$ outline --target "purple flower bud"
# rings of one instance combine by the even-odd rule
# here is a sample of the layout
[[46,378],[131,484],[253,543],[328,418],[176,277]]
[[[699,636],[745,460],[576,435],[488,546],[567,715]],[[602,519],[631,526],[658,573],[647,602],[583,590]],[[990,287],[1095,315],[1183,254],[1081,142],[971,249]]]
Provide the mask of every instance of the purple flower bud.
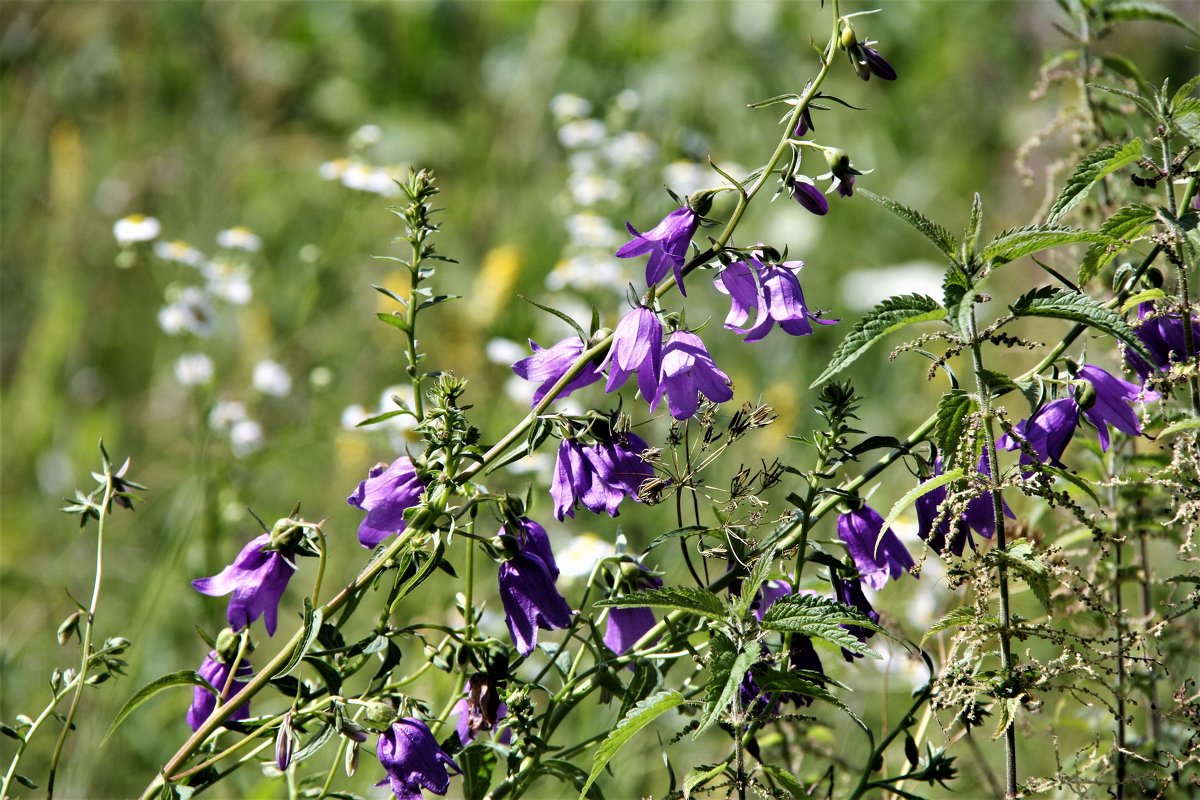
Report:
[[600,368],[607,368],[609,374],[605,391],[610,392],[619,389],[633,372],[637,373],[638,388],[646,401],[653,397],[658,387],[658,378],[661,367],[663,327],[656,314],[651,309],[639,307],[626,315],[616,327],[609,352]]
[[863,45],[861,49],[862,56],[865,60],[870,72],[882,79],[887,80],[895,80],[897,77],[897,73],[890,63],[879,54],[876,50],[869,46]]
[[807,210],[814,214],[821,216],[826,215],[829,210],[828,202],[823,193],[810,181],[797,176],[791,179],[790,184],[793,198]]
[[278,606],[283,592],[296,568],[280,551],[267,549],[271,544],[270,534],[263,534],[246,545],[232,563],[215,576],[193,580],[192,585],[197,591],[210,596],[231,595],[227,611],[227,619],[232,629],[241,630],[262,615],[269,636],[274,634],[277,623]]
[[[862,588],[862,582],[858,579],[843,579],[834,569],[831,573],[831,580],[834,591],[834,599],[863,613],[874,623],[878,623],[880,618],[878,612],[874,609]],[[875,631],[856,625],[842,625],[847,631],[861,642],[864,642],[875,634]],[[863,655],[842,648],[842,653],[845,660],[850,662]]]
[[[226,663],[216,650],[208,652],[198,672],[200,676],[206,680],[219,691],[223,692],[222,701],[234,696],[244,688],[252,675],[252,668],[244,658],[238,665],[235,679],[225,689],[230,676],[230,665]],[[193,692],[193,700],[186,717],[187,722],[193,731],[197,731],[217,707],[217,697],[210,690],[202,686],[195,686]],[[227,719],[235,721],[244,720],[249,717],[249,704],[245,703],[235,710]]]
[[839,516],[837,524],[838,537],[845,543],[863,582],[875,590],[883,589],[889,578],[897,579],[915,565],[915,561],[890,527],[880,535],[884,520],[875,510],[864,504],[858,509]]
[[404,511],[417,504],[425,487],[417,475],[415,467],[408,457],[402,456],[385,468],[382,464],[372,468],[367,479],[361,482],[354,493],[347,499],[347,503],[368,512],[358,528],[358,538],[363,547],[374,548],[387,537],[405,530]]
[[449,774],[446,767],[452,768],[457,775],[461,770],[451,757],[441,748],[424,722],[414,718],[402,718],[380,735],[377,746],[377,755],[388,776],[377,785],[388,784],[398,800],[421,800],[423,788],[438,795],[445,795],[449,787]]
[[[1172,364],[1184,360],[1186,351],[1183,322],[1181,314],[1156,314],[1152,303],[1147,302],[1139,305],[1139,324],[1135,330],[1138,337],[1150,352],[1153,361],[1148,362],[1134,350],[1126,350],[1126,361],[1138,374],[1144,383],[1154,372],[1170,370]],[[1192,317],[1193,342],[1200,348],[1200,315]]]
[[806,106],[801,113],[800,117],[793,131],[793,136],[797,138],[804,136],[809,131],[815,131],[815,127],[811,115],[811,106]]
[[652,287],[665,276],[669,270],[673,270],[677,286],[682,294],[686,295],[682,273],[682,268],[686,259],[688,247],[699,225],[699,216],[689,208],[683,207],[671,212],[651,230],[643,234],[638,232],[631,224],[627,223],[627,228],[634,238],[615,253],[618,258],[629,258],[646,254],[650,255],[646,271],[646,283]]
[[[516,362],[512,367],[514,373],[522,378],[540,384],[532,397],[532,406],[537,406],[549,391],[573,365],[584,351],[585,343],[577,337],[569,337],[560,341],[548,349],[542,349],[533,339],[529,342],[534,355]],[[602,376],[597,365],[589,362],[563,389],[558,399],[565,398],[574,391],[600,380]]]
[[686,331],[677,331],[670,336],[663,352],[662,372],[659,386],[650,405],[652,411],[656,409],[663,397],[667,397],[671,415],[678,420],[688,419],[695,414],[698,407],[698,395],[702,394],[712,402],[717,403],[728,401],[733,395],[728,376],[716,366],[700,338],[694,334]]
[[498,573],[500,595],[512,641],[522,656],[528,656],[536,648],[538,628],[549,630],[562,629],[569,626],[572,611],[566,601],[557,590],[554,583],[558,572],[545,530],[531,520],[523,519],[524,531],[517,537],[521,550],[509,560],[500,565]]

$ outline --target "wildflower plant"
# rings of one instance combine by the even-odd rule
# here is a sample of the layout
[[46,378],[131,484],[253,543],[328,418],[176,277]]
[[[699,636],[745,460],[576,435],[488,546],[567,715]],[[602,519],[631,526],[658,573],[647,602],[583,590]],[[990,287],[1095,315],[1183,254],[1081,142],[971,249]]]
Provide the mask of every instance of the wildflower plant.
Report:
[[[1151,85],[1125,60],[1089,67],[1089,29],[1141,16],[1191,27],[1168,11],[1067,3],[1089,120],[1087,146],[1043,216],[986,238],[982,195],[967,204],[963,234],[871,188],[876,177],[834,143],[817,139],[811,111],[822,110],[822,135],[855,105],[825,92],[834,69],[862,79],[855,91],[882,91],[905,75],[868,38],[870,13],[843,13],[835,0],[811,78],[798,90],[752,105],[784,110],[774,151],[742,180],[713,167],[710,185],[669,199],[612,256],[647,261],[623,308],[595,309],[586,328],[561,310],[533,304],[572,326],[571,335],[512,359],[511,371],[532,386],[530,409],[498,436],[472,422],[489,394],[421,349],[447,301],[432,172],[415,169],[395,183],[407,290],[378,289],[412,399],[358,423],[364,428],[403,418],[413,438],[402,450],[365,459],[347,503],[361,512],[356,541],[369,551],[347,582],[329,580],[331,564],[364,555],[350,532],[300,518],[299,507],[256,536],[219,541],[227,567],[191,584],[229,623],[170,674],[135,692],[112,725],[128,725],[140,707],[174,685],[193,689],[179,748],[147,781],[143,797],[185,797],[217,785],[274,744],[266,771],[290,797],[355,796],[336,785],[362,771],[403,800],[454,791],[472,799],[604,795],[609,775],[658,732],[665,797],[922,797],[955,790],[967,763],[999,797],[1050,791],[1164,796],[1198,778],[1196,687],[1180,665],[1197,641],[1194,540],[1200,521],[1200,363],[1190,286],[1197,260],[1198,78],[1179,88]],[[799,261],[744,230],[770,190],[796,199],[785,211],[828,219],[852,202],[906,225],[926,240],[945,271],[941,295],[888,297],[856,322],[828,315],[832,299],[802,293]],[[834,353],[809,387],[817,429],[792,432],[787,461],[759,457],[755,439],[779,417],[709,344],[722,336],[751,356],[770,337],[806,355],[823,339]],[[925,332],[894,350],[897,366],[936,383],[940,396],[925,420],[904,437],[877,430],[844,370],[894,333],[920,325]],[[32,781],[18,771],[27,743],[71,696],[51,766],[48,791],[85,682],[121,671],[125,639],[92,644],[101,562],[92,603],[63,626],[84,629],[81,668],[53,678],[54,700],[36,720],[3,729],[19,742],[0,795]],[[1045,775],[1023,768],[1017,732],[1051,729],[1068,714],[1083,708],[1094,719],[1089,754],[1060,754]],[[614,533],[615,547],[574,582],[558,568],[559,521],[577,516]],[[906,707],[883,715],[869,709],[873,662],[887,659],[921,670]],[[104,456],[99,488],[67,509],[102,528],[114,505],[130,506],[136,486]],[[559,141],[575,151],[600,148],[608,133],[579,98],[558,97]],[[896,584],[919,585],[944,613],[920,629],[890,600]],[[1047,282],[1010,297],[994,276],[1023,259],[1044,268]],[[514,487],[504,468],[540,452],[553,455],[551,477]],[[674,520],[630,551],[639,514],[657,504]],[[454,607],[412,613],[409,599],[452,582]],[[695,310],[702,295],[731,306],[722,326],[707,324]],[[1158,576],[1149,545],[1173,547],[1178,573]],[[262,242],[235,228],[223,233],[225,248],[253,252]],[[698,765],[682,750],[685,740],[706,743],[717,759]],[[1006,355],[1018,346],[1035,352],[1038,363],[1018,373]],[[1050,251],[1075,253],[1073,277],[1046,263]],[[833,269],[813,247],[803,274]],[[986,716],[995,745],[971,738]],[[1177,586],[1163,603],[1151,591],[1159,580]],[[1129,583],[1141,588],[1141,613],[1131,613]],[[835,749],[829,730],[845,730],[852,743]],[[275,368],[265,367],[264,385],[282,385]],[[909,487],[895,497],[885,471]],[[911,508],[919,530],[899,525]],[[1138,381],[1117,375],[1124,360]]]

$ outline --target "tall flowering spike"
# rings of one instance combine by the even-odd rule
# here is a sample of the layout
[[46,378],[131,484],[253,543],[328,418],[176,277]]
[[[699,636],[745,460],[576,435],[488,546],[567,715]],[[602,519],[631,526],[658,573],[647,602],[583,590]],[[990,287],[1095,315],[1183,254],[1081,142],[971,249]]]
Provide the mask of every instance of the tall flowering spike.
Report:
[[[878,612],[874,609],[862,588],[862,582],[858,579],[844,579],[833,569],[831,576],[835,599],[844,604],[859,610],[873,622],[878,623],[880,618]],[[875,634],[875,631],[855,625],[842,625],[846,630],[860,641],[864,642]],[[842,653],[845,661],[852,661],[863,656],[843,648]]]
[[638,386],[643,398],[649,401],[654,395],[658,387],[658,378],[661,367],[663,327],[657,316],[651,309],[639,307],[625,316],[618,324],[614,332],[611,347],[601,367],[609,369],[605,390],[609,393],[620,388],[632,373],[636,372]]
[[377,755],[388,776],[377,785],[388,784],[398,800],[421,800],[422,788],[439,795],[445,795],[449,787],[448,766],[458,774],[461,770],[451,757],[441,748],[424,722],[414,718],[402,718],[380,735],[377,746]]
[[[234,679],[227,690],[225,688],[230,676],[230,664],[226,663],[218,652],[214,650],[207,654],[199,670],[199,675],[224,694],[225,699],[232,697],[245,687],[252,675],[252,669],[249,663],[243,659],[239,664]],[[202,686],[195,686],[193,692],[193,700],[186,717],[186,721],[193,731],[198,730],[217,706],[217,697],[210,690]],[[249,702],[235,710],[227,719],[235,721],[246,720],[249,716]]]
[[715,403],[726,402],[734,396],[728,376],[716,366],[700,338],[694,334],[686,331],[676,331],[670,337],[664,349],[661,380],[650,406],[652,411],[656,409],[664,396],[668,397],[668,407],[673,418],[680,420],[688,419],[696,413],[699,393]]
[[[974,550],[976,546],[971,534],[972,530],[989,540],[995,534],[995,523],[991,492],[985,492],[969,501],[959,520],[953,522],[953,535],[951,531],[952,520],[944,518],[934,527],[942,504],[946,501],[948,494],[946,487],[941,486],[927,492],[916,500],[916,509],[919,525],[918,536],[929,543],[930,548],[939,553],[945,552],[949,536],[949,549],[955,555],[961,557],[967,544]],[[980,458],[976,468],[981,475],[990,476],[986,455]],[[935,460],[933,477],[941,475],[944,470],[940,456]],[[1015,515],[1005,502],[1002,509],[1007,517],[1015,519]]]
[[[1156,372],[1170,369],[1172,363],[1182,361],[1186,353],[1183,322],[1181,314],[1154,314],[1154,305],[1147,302],[1139,305],[1139,325],[1136,329],[1136,334],[1152,355],[1152,361],[1148,362],[1135,351],[1126,350],[1126,360],[1144,382]],[[1200,316],[1192,316],[1193,341],[1200,344]]]
[[[809,312],[796,273],[803,265],[802,261],[765,265],[753,256],[749,261],[734,263],[725,268],[714,281],[714,287],[731,298],[731,309],[724,323],[725,327],[745,335],[744,342],[754,342],[765,338],[776,322],[788,334],[798,336],[811,334],[813,330],[810,320],[823,324],[836,324],[837,320],[822,319]],[[755,323],[750,327],[739,327],[747,321],[751,310],[756,313]]]
[[796,176],[789,181],[792,197],[807,210],[816,215],[821,216],[826,215],[829,210],[828,201],[818,187],[807,178],[802,176]]
[[511,639],[521,656],[528,656],[536,648],[538,628],[551,630],[567,628],[570,624],[571,610],[566,601],[557,590],[554,583],[558,573],[557,566],[544,560],[543,555],[549,554],[549,543],[543,528],[528,520],[523,520],[525,534],[517,537],[521,550],[510,559],[501,564],[498,572],[499,590]]
[[1130,436],[1139,436],[1142,431],[1141,423],[1129,404],[1140,401],[1149,403],[1159,399],[1158,393],[1144,390],[1139,386],[1112,375],[1099,367],[1085,364],[1079,371],[1079,376],[1089,382],[1094,390],[1095,402],[1083,411],[1085,417],[1096,427],[1102,450],[1107,451],[1109,444],[1108,424]]
[[[1061,458],[1074,433],[1079,421],[1079,407],[1072,398],[1064,398],[1046,403],[1034,416],[1018,423],[1012,430],[1016,437],[1005,434],[997,439],[997,445],[1011,451],[1022,448],[1017,439],[1025,441],[1036,454],[1040,463],[1048,461],[1054,466],[1064,467]],[[1032,464],[1032,458],[1022,450],[1019,461],[1021,465]]]
[[[522,378],[540,384],[532,397],[531,407],[538,405],[549,391],[563,376],[585,350],[585,343],[577,337],[569,337],[560,341],[548,349],[542,349],[534,340],[529,340],[533,355],[515,362],[512,367],[513,372]],[[599,381],[602,376],[598,366],[593,363],[588,363],[579,374],[565,386],[558,399],[565,398],[574,391]]]
[[837,526],[838,536],[846,545],[859,571],[861,580],[873,589],[878,590],[883,588],[889,578],[896,579],[914,566],[915,561],[890,527],[880,535],[884,520],[875,510],[864,504],[858,509],[839,516]]
[[278,607],[282,595],[296,568],[279,550],[267,549],[271,544],[270,533],[257,537],[245,546],[231,564],[215,576],[193,580],[192,585],[197,591],[210,596],[231,595],[227,611],[227,620],[234,631],[244,628],[262,615],[268,634],[273,635],[276,630]]
[[619,249],[615,255],[620,258],[630,258],[646,254],[650,255],[646,270],[646,281],[649,286],[655,285],[672,269],[680,293],[686,296],[682,272],[690,242],[699,226],[700,217],[687,206],[670,213],[651,230],[641,234],[628,222],[626,227],[634,238]]
[[368,476],[347,499],[348,504],[368,512],[358,528],[358,538],[363,547],[373,548],[390,535],[403,531],[406,526],[403,516],[405,510],[417,504],[425,487],[417,475],[414,463],[406,456],[402,456],[385,468],[382,464],[372,467]]
[[[614,607],[609,609],[603,641],[608,648],[618,655],[624,654],[656,624],[653,614],[648,607]],[[638,573],[632,580],[632,589],[638,591],[659,588],[663,585],[662,580],[646,571],[643,565],[637,564]]]

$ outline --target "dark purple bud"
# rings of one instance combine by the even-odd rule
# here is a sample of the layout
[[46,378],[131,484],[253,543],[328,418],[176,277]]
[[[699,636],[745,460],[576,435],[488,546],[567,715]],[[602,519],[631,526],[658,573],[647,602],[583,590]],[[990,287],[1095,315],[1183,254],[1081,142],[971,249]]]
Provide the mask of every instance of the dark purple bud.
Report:
[[828,202],[823,193],[813,183],[793,177],[790,184],[793,198],[807,210],[814,214],[822,216],[828,213],[829,207]]

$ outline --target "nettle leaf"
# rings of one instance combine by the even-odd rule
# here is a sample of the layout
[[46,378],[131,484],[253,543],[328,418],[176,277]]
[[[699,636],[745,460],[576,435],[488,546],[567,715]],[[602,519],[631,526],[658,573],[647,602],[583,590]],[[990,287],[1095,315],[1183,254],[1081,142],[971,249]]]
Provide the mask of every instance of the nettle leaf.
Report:
[[923,235],[947,258],[951,260],[956,259],[958,248],[958,243],[948,230],[939,224],[929,219],[920,213],[893,200],[876,194],[866,189],[859,189],[859,193],[887,209],[906,222]]
[[642,607],[665,608],[693,613],[714,620],[723,621],[725,617],[725,607],[718,596],[708,590],[692,587],[664,587],[659,589],[630,592],[620,597],[598,601],[595,605],[599,607]]
[[729,765],[724,763],[702,765],[691,770],[686,774],[682,786],[682,792],[684,800],[690,800],[693,790],[725,772]]
[[763,617],[762,628],[773,631],[799,633],[815,639],[821,639],[842,647],[852,652],[865,654],[878,659],[883,657],[848,632],[842,624],[854,625],[878,632],[885,632],[882,628],[856,609],[828,598],[812,595],[792,595],[776,601]]
[[935,440],[948,469],[952,469],[957,466],[961,440],[966,435],[968,419],[978,406],[976,399],[963,389],[950,389],[940,400],[937,407],[935,429]]
[[956,468],[945,472],[919,484],[908,492],[893,505],[884,521],[876,545],[878,549],[878,541],[882,539],[886,532],[895,522],[902,512],[922,496],[935,489],[962,478],[966,472],[961,468]]
[[1068,320],[1084,324],[1108,334],[1121,341],[1148,361],[1153,362],[1153,357],[1133,330],[1119,314],[1085,295],[1067,290],[1056,290],[1050,287],[1043,287],[1024,294],[1009,308],[1017,317],[1048,317]]
[[695,732],[694,737],[698,736],[717,722],[732,702],[746,673],[759,658],[758,644],[754,644],[750,647],[739,651],[733,642],[723,634],[717,633],[711,638],[709,650],[709,664],[710,676],[707,686],[707,704],[699,726]]
[[1158,21],[1173,25],[1189,32],[1194,36],[1200,36],[1200,30],[1190,24],[1180,17],[1167,7],[1158,3],[1141,0],[1117,0],[1117,2],[1101,4],[1099,8],[1102,18],[1107,22],[1146,20]]
[[796,800],[811,797],[805,785],[791,773],[782,767],[766,764],[760,764],[760,768],[792,796]]
[[497,760],[497,754],[490,748],[480,745],[475,745],[464,749],[456,755],[456,761],[462,771],[463,800],[482,800],[487,793]]
[[551,775],[571,784],[577,789],[583,788],[583,792],[591,800],[603,800],[603,795],[595,785],[584,786],[588,783],[588,773],[578,766],[563,759],[545,759],[540,761],[534,769],[535,773],[543,773]]
[[[949,628],[962,627],[977,621],[976,609],[972,606],[964,606],[952,610],[936,622],[926,631],[921,640],[922,647],[928,639],[938,633]],[[991,617],[986,617],[978,621],[988,621]]]
[[685,696],[673,689],[660,692],[635,705],[625,717],[621,719],[606,739],[602,742],[595,755],[590,773],[579,794],[579,798],[585,797],[590,786],[617,752],[639,731],[664,713],[686,702]]
[[1080,267],[1078,278],[1080,285],[1084,284],[1093,278],[1125,248],[1141,237],[1152,228],[1157,218],[1156,211],[1148,205],[1141,203],[1136,203],[1120,208],[1100,226],[1100,232],[1112,241],[1092,244],[1088,249]]
[[756,677],[756,682],[762,691],[773,692],[789,692],[815,698],[831,704],[842,710],[864,731],[868,730],[867,726],[853,711],[821,684],[806,679],[792,672],[787,672],[776,670],[769,670]]
[[[1159,112],[1154,101],[1141,94],[1117,87],[1106,86],[1101,84],[1089,83],[1088,87],[1125,98],[1137,105],[1150,119],[1158,119]],[[1143,88],[1149,96],[1153,91],[1147,86]]]
[[1056,223],[1086,197],[1091,188],[1100,180],[1113,172],[1138,160],[1142,154],[1142,143],[1139,137],[1123,145],[1112,145],[1098,149],[1083,159],[1078,165],[1066,183],[1051,209],[1048,218],[1048,223]]
[[774,545],[769,545],[758,557],[750,573],[743,582],[739,595],[733,606],[733,614],[735,618],[741,619],[747,616],[761,586],[767,579],[774,562],[775,550]]
[[946,310],[934,299],[924,295],[913,294],[886,299],[860,319],[839,346],[825,370],[811,383],[809,388],[814,388],[823,383],[856,360],[885,335],[911,324],[944,319]]
[[184,670],[162,676],[150,682],[132,696],[119,711],[111,724],[102,741],[102,746],[125,720],[129,715],[154,695],[168,688],[179,685],[200,686],[209,690],[216,696],[220,696],[221,692],[196,672],[192,670]]
[[1083,242],[1108,242],[1109,238],[1100,233],[1059,225],[1043,225],[1009,229],[1002,232],[986,245],[981,253],[981,258],[995,266],[1001,265],[1040,251],[1055,247]]
[[1008,545],[1003,552],[1003,560],[1023,578],[1047,613],[1051,612],[1049,594],[1049,571],[1041,556],[1034,552],[1032,543],[1027,539],[1019,538]]

